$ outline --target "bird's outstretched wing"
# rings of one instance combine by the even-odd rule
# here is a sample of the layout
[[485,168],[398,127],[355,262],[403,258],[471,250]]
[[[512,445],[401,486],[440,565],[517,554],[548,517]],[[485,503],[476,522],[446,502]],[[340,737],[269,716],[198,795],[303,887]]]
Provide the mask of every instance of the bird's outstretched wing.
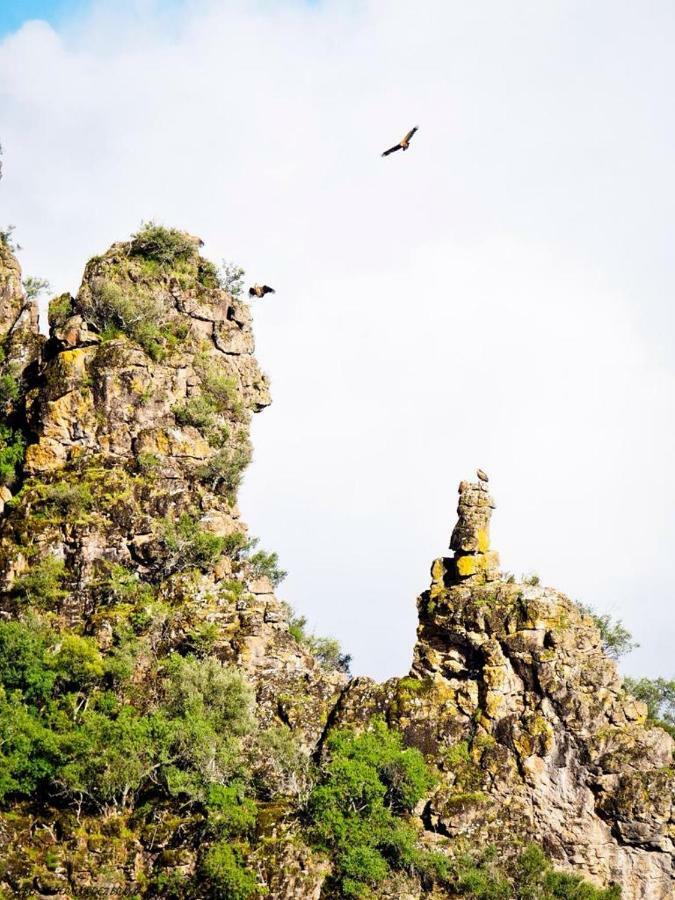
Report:
[[381,155],[384,157],[396,151],[401,149],[401,145],[400,143],[396,145],[383,152]]
[[402,142],[403,143],[409,142],[418,129],[418,126],[415,126],[407,133]]
[[267,285],[263,285],[262,288],[262,294],[264,295],[270,293],[275,293],[275,289]]

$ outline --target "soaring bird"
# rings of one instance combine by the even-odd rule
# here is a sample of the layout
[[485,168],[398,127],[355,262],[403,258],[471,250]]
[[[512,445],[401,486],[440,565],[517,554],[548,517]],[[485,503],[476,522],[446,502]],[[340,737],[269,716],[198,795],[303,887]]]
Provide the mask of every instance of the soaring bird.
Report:
[[248,292],[251,297],[255,296],[261,298],[265,295],[269,293],[275,293],[275,290],[271,287],[267,285],[262,285],[256,284],[250,287]]
[[382,153],[383,158],[384,157],[399,150],[407,150],[410,144],[410,142],[413,136],[418,129],[417,125],[408,132],[400,142]]
[[476,474],[480,481],[487,483],[489,480],[488,476],[482,469],[478,468],[476,471]]

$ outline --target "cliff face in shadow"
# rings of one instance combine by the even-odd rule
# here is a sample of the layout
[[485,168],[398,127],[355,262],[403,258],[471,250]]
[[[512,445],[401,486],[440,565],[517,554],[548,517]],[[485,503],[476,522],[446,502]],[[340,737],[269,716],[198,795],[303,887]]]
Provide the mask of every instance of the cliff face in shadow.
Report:
[[338,657],[321,651],[274,593],[281,574],[275,556],[256,548],[236,504],[238,483],[250,458],[249,419],[270,403],[269,386],[253,355],[250,312],[233,284],[225,286],[192,235],[150,227],[87,264],[78,296],[61,295],[50,303],[50,338],[39,336],[34,306],[24,298],[18,265],[6,246],[0,247],[2,371],[0,578],[0,888],[8,896],[107,896],[322,897],[338,896],[469,897],[459,875],[389,860],[391,867],[353,889],[336,877],[336,861],[317,838],[308,809],[336,732],[356,734],[380,721],[421,754],[434,775],[414,809],[397,811],[414,833],[419,851],[452,858],[476,847],[496,846],[506,859],[534,840],[560,869],[588,878],[599,888],[620,884],[625,898],[666,898],[674,894],[672,740],[664,731],[645,727],[646,708],[625,694],[614,663],[603,654],[598,630],[574,603],[552,589],[504,580],[488,536],[493,503],[484,483],[462,483],[451,557],[433,562],[431,588],[420,597],[418,638],[410,675],[381,684],[345,675]]

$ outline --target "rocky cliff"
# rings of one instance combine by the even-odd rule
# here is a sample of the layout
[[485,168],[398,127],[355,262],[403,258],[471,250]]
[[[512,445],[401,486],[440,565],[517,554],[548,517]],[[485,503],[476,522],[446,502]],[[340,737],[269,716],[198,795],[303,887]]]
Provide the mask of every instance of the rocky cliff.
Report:
[[[77,297],[62,295],[51,302],[49,339],[39,336],[34,306],[24,299],[18,265],[6,246],[0,247],[2,374],[0,577],[0,825],[0,896],[167,896],[275,897],[384,896],[390,897],[521,896],[513,885],[489,896],[438,863],[489,845],[508,860],[534,840],[558,868],[584,877],[601,889],[618,884],[627,900],[672,897],[675,887],[672,740],[663,730],[646,727],[646,708],[627,695],[592,620],[559,592],[502,576],[488,537],[493,502],[484,483],[461,482],[452,556],[433,562],[431,587],[418,599],[419,629],[410,675],[381,684],[349,676],[320,656],[274,593],[280,574],[274,555],[258,550],[240,516],[235,493],[250,455],[249,418],[270,403],[268,383],[255,362],[249,309],[200,252],[198,238],[151,226],[88,263]],[[392,868],[337,882],[334,862],[311,823],[313,785],[322,783],[334,733],[355,734],[381,721],[433,772],[408,810],[385,800],[415,836],[416,854],[382,850]],[[590,893],[545,893],[523,895],[589,897]]]

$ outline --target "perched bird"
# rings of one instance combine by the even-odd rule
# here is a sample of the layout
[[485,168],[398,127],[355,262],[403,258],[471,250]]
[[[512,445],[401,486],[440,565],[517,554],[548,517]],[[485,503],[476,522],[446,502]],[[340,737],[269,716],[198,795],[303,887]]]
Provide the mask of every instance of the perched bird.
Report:
[[476,471],[477,476],[480,480],[481,481],[487,483],[489,480],[488,476],[482,469],[478,468]]
[[407,150],[410,144],[410,142],[413,136],[418,129],[417,125],[411,129],[399,143],[382,153],[383,158],[384,157],[399,150]]
[[256,284],[250,287],[248,292],[251,297],[255,296],[261,298],[266,294],[271,293],[275,293],[275,290],[271,287],[267,285],[262,285]]

